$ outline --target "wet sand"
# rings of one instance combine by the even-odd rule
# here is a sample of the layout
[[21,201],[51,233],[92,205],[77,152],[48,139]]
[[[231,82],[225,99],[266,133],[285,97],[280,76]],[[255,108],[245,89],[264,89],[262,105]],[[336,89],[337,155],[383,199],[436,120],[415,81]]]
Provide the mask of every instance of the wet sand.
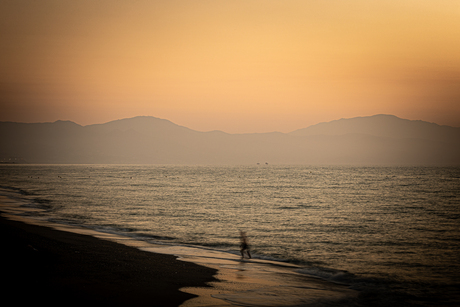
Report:
[[238,255],[211,249],[205,250],[189,246],[153,246],[141,248],[152,252],[178,255],[180,260],[194,263],[218,270],[216,277],[217,281],[210,282],[211,287],[202,288],[198,287],[181,289],[186,292],[199,295],[195,298],[187,301],[180,307],[199,307],[234,306],[282,307],[305,306],[353,306],[359,292],[350,289],[348,285],[332,282],[298,273],[299,267],[292,264],[260,259],[243,259]]
[[43,303],[53,306],[61,305],[74,306],[85,304],[102,304],[106,306],[178,306],[187,300],[192,299],[195,295],[178,290],[184,287],[207,287],[207,282],[214,281],[216,270],[191,263],[177,260],[175,256],[142,251],[136,248],[93,237],[20,222],[7,219],[0,216],[0,235],[2,247],[1,258],[2,301],[21,305]]

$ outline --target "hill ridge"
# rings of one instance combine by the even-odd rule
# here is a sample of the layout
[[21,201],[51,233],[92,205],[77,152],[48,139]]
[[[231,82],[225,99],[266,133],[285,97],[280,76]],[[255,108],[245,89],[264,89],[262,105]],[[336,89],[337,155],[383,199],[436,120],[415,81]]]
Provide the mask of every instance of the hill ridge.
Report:
[[31,163],[127,163],[150,164],[254,164],[260,163],[281,164],[343,164],[366,165],[460,165],[460,128],[445,126],[419,121],[404,120],[392,115],[378,115],[366,117],[343,119],[315,125],[289,133],[273,132],[269,133],[231,134],[219,131],[201,132],[184,127],[167,120],[149,116],[142,116],[111,121],[106,123],[81,126],[70,121],[57,121],[53,123],[39,123],[31,124],[7,122],[0,122],[0,162],[17,161],[25,161]]

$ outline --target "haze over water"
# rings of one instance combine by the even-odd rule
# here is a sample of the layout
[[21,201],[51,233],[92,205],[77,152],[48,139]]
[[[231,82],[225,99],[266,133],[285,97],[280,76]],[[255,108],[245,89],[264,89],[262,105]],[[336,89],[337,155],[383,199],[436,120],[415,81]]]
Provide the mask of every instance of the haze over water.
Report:
[[404,295],[413,295],[422,302],[432,296],[442,300],[454,297],[459,284],[460,218],[460,168],[423,167],[279,166],[264,165],[252,166],[159,166],[137,165],[0,165],[1,194],[28,199],[28,207],[44,209],[33,214],[42,219],[84,226],[101,231],[113,232],[153,242],[193,245],[226,251],[235,254],[239,253],[239,230],[247,231],[254,257],[290,262],[301,265],[303,273],[347,283],[360,290],[378,289],[379,293],[398,293]]

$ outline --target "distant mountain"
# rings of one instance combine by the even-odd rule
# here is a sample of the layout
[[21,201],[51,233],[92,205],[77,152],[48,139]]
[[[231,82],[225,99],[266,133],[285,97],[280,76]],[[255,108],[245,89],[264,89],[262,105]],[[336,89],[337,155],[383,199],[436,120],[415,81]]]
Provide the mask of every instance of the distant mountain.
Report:
[[298,136],[321,135],[334,135],[357,134],[364,134],[382,137],[402,139],[408,138],[415,139],[422,139],[451,142],[453,139],[459,141],[460,129],[448,126],[441,126],[437,124],[425,122],[420,120],[412,120],[402,119],[392,115],[385,115],[381,114],[367,117],[358,117],[347,119],[342,119],[324,123],[320,123],[307,128],[299,129],[289,134]]
[[323,123],[289,133],[230,134],[218,131],[200,132],[175,124],[167,120],[151,117],[137,117],[113,121],[103,124],[83,126],[69,121],[57,121],[53,123],[24,123],[0,122],[0,162],[15,161],[33,163],[126,163],[153,164],[266,164],[336,164],[371,165],[460,165],[460,128],[448,127],[420,121],[411,121],[388,115],[375,115],[375,116],[346,119]]

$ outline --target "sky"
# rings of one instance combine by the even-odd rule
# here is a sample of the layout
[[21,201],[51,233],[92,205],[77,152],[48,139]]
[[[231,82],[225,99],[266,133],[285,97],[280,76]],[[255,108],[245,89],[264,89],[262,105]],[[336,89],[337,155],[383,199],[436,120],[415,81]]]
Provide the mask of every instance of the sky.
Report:
[[137,116],[155,116],[198,131],[222,130],[229,133],[288,132],[322,122],[351,117],[390,114],[404,118],[460,127],[460,0],[387,0],[383,1],[343,0],[125,0],[0,0],[0,121],[35,122],[53,122],[57,120],[70,120],[82,125],[88,125]]

